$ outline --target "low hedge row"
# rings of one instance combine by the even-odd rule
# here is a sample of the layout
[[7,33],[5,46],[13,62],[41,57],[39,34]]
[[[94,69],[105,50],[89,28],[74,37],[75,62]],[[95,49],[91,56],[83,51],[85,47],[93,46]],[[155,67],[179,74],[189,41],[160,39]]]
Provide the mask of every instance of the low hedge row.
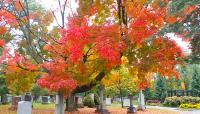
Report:
[[180,97],[174,96],[172,97],[167,97],[164,102],[163,104],[166,106],[174,107],[178,107],[182,104],[196,104],[200,103],[200,97],[185,96]]
[[182,104],[178,107],[180,108],[189,109],[200,109],[200,103],[198,104]]

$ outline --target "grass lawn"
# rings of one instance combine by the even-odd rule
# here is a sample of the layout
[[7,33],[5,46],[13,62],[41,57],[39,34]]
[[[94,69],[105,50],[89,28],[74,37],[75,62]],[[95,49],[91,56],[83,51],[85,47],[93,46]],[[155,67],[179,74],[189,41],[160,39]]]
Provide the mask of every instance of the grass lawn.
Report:
[[[48,104],[34,103],[33,105],[34,109],[33,107],[33,113],[31,114],[54,114],[54,106],[56,105],[52,104]],[[138,111],[137,114],[178,114],[178,112],[174,111],[170,111],[154,109],[148,109],[145,111]],[[120,105],[116,106],[115,105],[113,106],[108,106],[107,108],[111,114],[127,114],[126,111],[127,111],[126,108],[122,109],[121,107],[120,109]],[[66,114],[98,114],[96,113],[95,112],[95,108],[82,108],[77,111],[73,113],[69,113],[67,111]],[[16,114],[16,112],[12,111],[10,111],[7,109],[11,106],[9,105],[0,105],[0,114]]]

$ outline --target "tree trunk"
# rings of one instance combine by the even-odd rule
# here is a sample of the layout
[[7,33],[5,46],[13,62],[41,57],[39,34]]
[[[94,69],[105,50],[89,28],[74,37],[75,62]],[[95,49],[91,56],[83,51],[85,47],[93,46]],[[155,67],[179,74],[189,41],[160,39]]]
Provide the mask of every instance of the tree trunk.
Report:
[[100,88],[100,110],[102,111],[104,108],[104,104],[103,95],[104,91],[102,85]]
[[132,95],[128,96],[130,97],[130,107],[128,109],[127,113],[132,113],[132,114],[136,112],[136,109],[133,105],[133,96]]
[[66,111],[72,112],[77,110],[77,106],[75,100],[75,95],[76,94],[70,93],[67,100],[67,104],[65,105],[67,105],[66,109],[68,110]]
[[130,107],[133,107],[133,97],[134,96],[130,95]]
[[120,88],[120,93],[121,103],[121,107],[124,108],[123,100],[122,91]]
[[56,114],[64,114],[64,98],[63,94],[58,93],[56,96],[56,102],[55,106],[56,104],[55,108],[56,106],[55,113]]

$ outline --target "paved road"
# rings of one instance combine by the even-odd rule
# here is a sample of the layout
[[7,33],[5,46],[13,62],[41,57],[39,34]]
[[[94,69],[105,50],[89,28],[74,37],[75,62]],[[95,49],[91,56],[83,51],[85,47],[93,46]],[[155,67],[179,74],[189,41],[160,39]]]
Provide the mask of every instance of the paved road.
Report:
[[164,110],[168,110],[177,111],[181,114],[200,114],[200,110],[192,110],[184,111],[178,108],[167,107],[153,106],[146,106],[147,108],[151,108]]

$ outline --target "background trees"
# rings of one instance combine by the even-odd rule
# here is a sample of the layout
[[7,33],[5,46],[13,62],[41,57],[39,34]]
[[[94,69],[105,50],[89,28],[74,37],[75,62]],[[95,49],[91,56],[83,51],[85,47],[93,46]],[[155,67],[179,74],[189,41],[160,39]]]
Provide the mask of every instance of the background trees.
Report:
[[192,81],[191,86],[193,88],[191,88],[193,92],[193,95],[196,96],[200,96],[200,85],[199,87],[200,79],[200,75],[198,71],[200,71],[197,69],[199,69],[199,65],[197,68],[196,64],[195,67],[192,69],[194,69],[192,77]]

